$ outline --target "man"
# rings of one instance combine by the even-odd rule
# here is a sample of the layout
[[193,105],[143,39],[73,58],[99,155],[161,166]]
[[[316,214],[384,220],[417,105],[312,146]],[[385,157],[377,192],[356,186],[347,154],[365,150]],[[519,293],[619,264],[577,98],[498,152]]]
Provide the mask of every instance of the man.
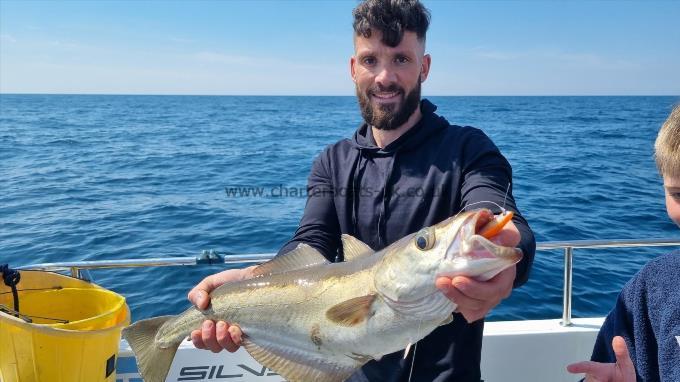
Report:
[[[440,278],[436,281],[438,288],[459,305],[453,323],[440,327],[420,342],[405,360],[403,351],[370,362],[351,377],[350,381],[449,381],[479,381],[483,317],[516,287],[526,281],[535,250],[533,235],[526,222],[517,211],[511,191],[511,167],[490,139],[478,129],[451,125],[443,118],[435,114],[436,106],[420,97],[421,83],[427,79],[432,59],[425,52],[426,31],[429,24],[429,13],[418,1],[394,0],[365,0],[354,9],[354,38],[355,54],[350,61],[350,69],[364,122],[353,136],[328,147],[316,158],[309,177],[307,206],[295,236],[278,253],[284,254],[303,242],[313,246],[331,260],[342,260],[340,235],[344,233],[354,236],[378,251],[402,237],[454,215],[467,206],[471,208],[487,207],[499,212],[502,205],[516,213],[514,218],[495,239],[505,245],[520,245],[525,257],[517,266],[508,269],[485,283],[464,277]],[[201,329],[191,333],[196,347],[219,351],[223,348],[234,352],[240,341],[240,329],[227,323],[206,321]],[[209,291],[225,282],[249,277],[251,268],[238,271],[228,271],[206,278],[189,293],[189,299],[200,308],[207,308]]]

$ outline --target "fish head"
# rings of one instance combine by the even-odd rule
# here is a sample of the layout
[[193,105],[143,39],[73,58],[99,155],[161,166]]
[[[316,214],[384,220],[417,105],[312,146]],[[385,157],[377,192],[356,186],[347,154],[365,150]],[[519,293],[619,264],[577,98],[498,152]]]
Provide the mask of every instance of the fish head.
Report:
[[[434,255],[440,260],[435,276],[437,277],[444,276],[448,277],[463,276],[471,277],[483,281],[489,280],[497,274],[520,261],[523,255],[520,249],[500,245],[477,233],[495,217],[489,209],[479,209],[459,214],[433,226],[435,238]],[[419,240],[417,233],[415,240]]]
[[406,237],[386,248],[385,256],[376,274],[376,289],[391,300],[405,302],[417,300],[436,292],[435,279],[442,276],[450,277],[465,276],[485,281],[520,261],[522,257],[522,250],[497,244],[477,233],[495,217],[489,209],[477,209],[477,210],[462,212],[435,225],[423,229]]

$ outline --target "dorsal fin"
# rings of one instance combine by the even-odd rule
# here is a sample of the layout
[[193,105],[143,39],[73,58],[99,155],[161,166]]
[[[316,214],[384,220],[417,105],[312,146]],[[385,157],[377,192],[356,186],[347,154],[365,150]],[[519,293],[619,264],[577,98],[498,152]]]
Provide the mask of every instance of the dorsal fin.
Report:
[[369,246],[361,241],[350,235],[344,234],[341,235],[342,241],[344,261],[348,262],[371,254],[374,252]]
[[294,270],[302,269],[316,265],[327,263],[329,262],[322,254],[312,247],[304,243],[300,243],[295,249],[280,256],[275,257],[271,260],[260,265],[253,270],[253,277],[269,275],[282,273]]
[[375,294],[371,294],[350,299],[335,305],[326,311],[326,317],[331,321],[339,325],[351,327],[359,324],[367,319],[371,314],[371,306],[377,296]]

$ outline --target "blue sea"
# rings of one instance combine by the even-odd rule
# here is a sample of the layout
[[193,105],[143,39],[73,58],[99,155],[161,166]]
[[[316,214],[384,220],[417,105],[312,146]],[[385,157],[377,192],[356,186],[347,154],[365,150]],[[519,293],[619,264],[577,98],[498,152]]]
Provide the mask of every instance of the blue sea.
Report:
[[[0,96],[0,262],[16,266],[46,262],[188,256],[196,256],[203,250],[234,253],[275,252],[294,233],[306,200],[294,190],[304,190],[312,159],[327,145],[351,135],[361,121],[355,97],[4,95]],[[515,198],[539,241],[680,237],[680,230],[666,217],[661,181],[652,158],[654,136],[678,97],[429,97],[451,123],[480,127],[494,140],[513,166]],[[187,307],[186,293],[205,276],[225,268],[219,266],[107,270],[90,272],[97,283],[127,296],[134,320],[164,314],[175,314]],[[624,283],[651,258],[669,251],[669,248],[574,251],[574,317],[607,314]],[[491,313],[490,320],[556,318],[561,316],[562,284],[562,251],[538,251],[529,282]],[[262,195],[225,192],[236,187],[263,191]]]

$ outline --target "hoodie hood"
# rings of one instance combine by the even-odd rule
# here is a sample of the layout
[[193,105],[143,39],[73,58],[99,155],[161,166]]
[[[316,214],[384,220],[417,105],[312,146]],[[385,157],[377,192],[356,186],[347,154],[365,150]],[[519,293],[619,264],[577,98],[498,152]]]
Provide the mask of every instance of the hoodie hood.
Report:
[[386,230],[386,223],[388,207],[391,196],[390,186],[392,182],[393,169],[398,161],[400,153],[419,147],[421,143],[433,134],[445,128],[449,125],[445,118],[435,115],[436,106],[424,98],[420,104],[422,117],[415,125],[387,146],[383,148],[377,147],[370,126],[366,123],[362,124],[355,133],[350,141],[352,146],[359,152],[354,158],[351,170],[351,190],[350,195],[351,205],[352,233],[357,237],[358,221],[358,208],[357,193],[360,192],[359,187],[369,161],[374,163],[375,159],[380,158],[387,161],[384,176],[381,180],[374,179],[373,184],[377,190],[381,190],[380,196],[375,201],[381,204],[377,220],[378,233],[377,243],[381,248],[387,245]]
[[[357,130],[350,141],[353,146],[361,151],[366,153],[385,154],[393,154],[398,151],[405,150],[416,147],[423,141],[431,135],[447,126],[448,122],[434,113],[437,107],[427,99],[423,99],[420,104],[420,108],[422,116],[420,120],[410,129],[390,144],[383,148],[378,147],[375,142],[370,126],[364,122]],[[438,123],[431,123],[438,119],[443,119]]]

